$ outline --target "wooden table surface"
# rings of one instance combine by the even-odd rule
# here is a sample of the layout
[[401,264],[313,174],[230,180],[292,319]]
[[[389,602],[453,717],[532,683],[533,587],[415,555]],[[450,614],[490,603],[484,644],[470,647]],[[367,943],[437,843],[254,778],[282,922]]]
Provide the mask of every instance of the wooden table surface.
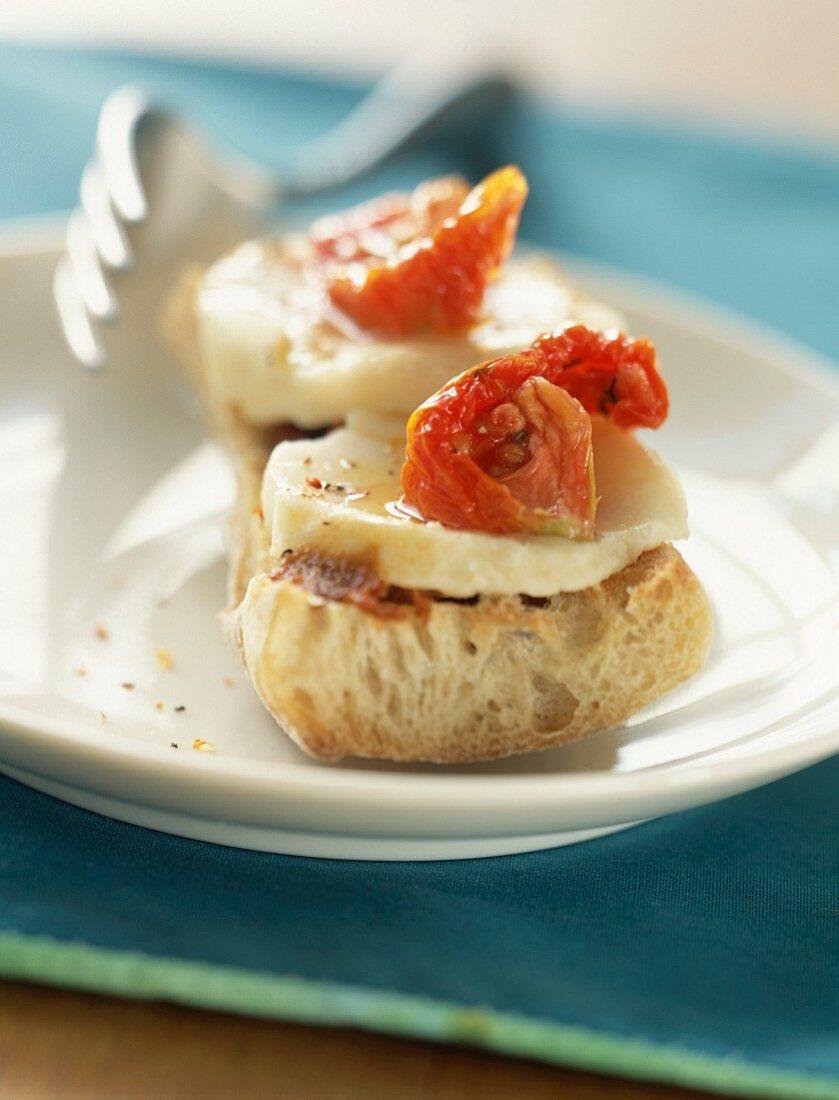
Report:
[[60,991],[14,982],[0,982],[0,1096],[5,1100],[169,1100],[233,1098],[308,1100],[454,1100],[473,1097],[520,1100],[711,1100],[710,1094],[573,1072],[464,1048],[421,1043],[344,1029],[318,1028],[197,1011],[167,1004],[124,1001],[102,996]]

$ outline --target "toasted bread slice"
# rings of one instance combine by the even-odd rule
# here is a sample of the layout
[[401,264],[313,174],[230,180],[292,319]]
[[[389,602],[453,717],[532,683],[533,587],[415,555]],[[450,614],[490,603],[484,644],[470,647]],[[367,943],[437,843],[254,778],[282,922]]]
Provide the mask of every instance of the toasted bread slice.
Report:
[[329,760],[347,754],[403,761],[468,762],[556,746],[618,723],[698,670],[706,658],[711,634],[711,612],[699,582],[672,545],[665,544],[596,586],[536,603],[521,597],[483,597],[468,603],[431,598],[426,603],[397,605],[402,614],[384,617],[344,601],[323,597],[300,584],[262,571],[250,579],[242,602],[230,612],[230,624],[255,688],[269,711],[305,751]]
[[[226,445],[237,469],[239,492],[232,523],[228,607],[223,620],[263,703],[286,732],[307,753],[327,760],[352,755],[402,761],[471,762],[556,746],[614,726],[697,672],[707,657],[713,631],[711,607],[699,582],[672,544],[661,545],[596,586],[539,600],[524,596],[487,596],[458,601],[433,593],[386,591],[367,604],[353,601],[351,588],[318,583],[317,571],[287,572],[272,554],[260,507],[261,478],[268,456],[282,433],[253,427],[206,389],[190,323],[190,296],[188,286],[170,310],[168,328],[182,360],[202,392],[210,425]],[[330,562],[320,565],[328,577]]]

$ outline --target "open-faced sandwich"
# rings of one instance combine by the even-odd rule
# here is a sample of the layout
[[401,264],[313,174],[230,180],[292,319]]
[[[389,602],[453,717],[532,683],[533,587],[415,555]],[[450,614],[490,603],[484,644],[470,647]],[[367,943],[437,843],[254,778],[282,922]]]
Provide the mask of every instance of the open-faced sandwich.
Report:
[[667,416],[668,398],[651,343],[622,335],[620,317],[577,293],[552,261],[543,257],[509,258],[527,188],[520,171],[502,168],[471,191],[456,177],[439,180],[318,222],[307,235],[244,245],[183,287],[171,309],[170,329],[239,472],[239,500],[234,525],[227,624],[259,696],[283,728],[307,752],[326,759],[351,754],[396,760],[473,761],[557,745],[616,724],[699,670],[708,652],[713,622],[703,589],[670,541],[687,535],[685,501],[676,476],[634,436],[634,428],[657,428]]

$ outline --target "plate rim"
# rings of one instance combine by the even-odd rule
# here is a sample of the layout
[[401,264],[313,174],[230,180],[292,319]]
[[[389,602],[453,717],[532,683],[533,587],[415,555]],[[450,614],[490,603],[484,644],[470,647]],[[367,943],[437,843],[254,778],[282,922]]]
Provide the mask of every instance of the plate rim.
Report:
[[[314,767],[304,762],[249,761],[240,757],[225,758],[223,772],[212,759],[199,755],[173,755],[160,745],[120,742],[83,722],[46,717],[33,721],[27,708],[0,699],[0,740],[4,730],[30,739],[36,734],[42,746],[83,765],[87,761],[142,765],[142,771],[172,777],[180,772],[210,786],[218,793],[241,794],[242,783],[282,800],[284,791],[296,798],[308,794],[335,798],[366,796],[365,809],[392,808],[410,794],[413,811],[437,806],[441,798],[481,806],[490,798],[495,809],[519,807],[524,798],[532,811],[546,810],[560,799],[566,809],[600,803],[619,794],[623,800],[671,801],[677,794],[693,800],[702,790],[713,798],[759,785],[818,762],[839,751],[839,724],[792,744],[773,747],[755,755],[681,766],[676,762],[670,767],[629,773],[599,772],[517,775],[382,772]],[[620,298],[650,313],[693,328],[706,323],[728,344],[771,361],[773,368],[816,387],[839,405],[839,375],[827,356],[751,317],[692,292],[622,268],[568,252],[552,250],[573,270],[606,286],[620,284]],[[37,256],[61,253],[67,216],[52,214],[0,221],[0,263]]]

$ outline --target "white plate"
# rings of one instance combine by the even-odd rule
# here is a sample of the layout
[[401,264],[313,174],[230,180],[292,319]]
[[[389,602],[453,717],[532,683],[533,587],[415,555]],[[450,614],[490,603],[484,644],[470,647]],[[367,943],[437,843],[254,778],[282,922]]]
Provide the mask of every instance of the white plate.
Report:
[[[575,271],[592,292],[627,312],[634,330],[656,339],[672,397],[673,414],[655,443],[680,469],[687,491],[694,534],[683,550],[711,594],[717,617],[717,640],[705,671],[621,728],[573,746],[486,765],[454,768],[314,763],[295,749],[263,711],[219,632],[214,616],[223,599],[222,517],[233,491],[225,461],[172,393],[172,372],[144,335],[130,333],[106,376],[92,377],[70,362],[59,338],[51,306],[50,279],[62,235],[55,223],[9,229],[0,243],[0,516],[0,768],[34,787],[116,818],[188,836],[263,850],[345,858],[454,858],[532,850],[577,840],[744,791],[802,768],[839,750],[839,385],[822,363],[801,347],[633,278],[575,263]],[[214,743],[213,755],[191,749],[195,737]],[[169,651],[175,667],[162,669],[156,650]]]

